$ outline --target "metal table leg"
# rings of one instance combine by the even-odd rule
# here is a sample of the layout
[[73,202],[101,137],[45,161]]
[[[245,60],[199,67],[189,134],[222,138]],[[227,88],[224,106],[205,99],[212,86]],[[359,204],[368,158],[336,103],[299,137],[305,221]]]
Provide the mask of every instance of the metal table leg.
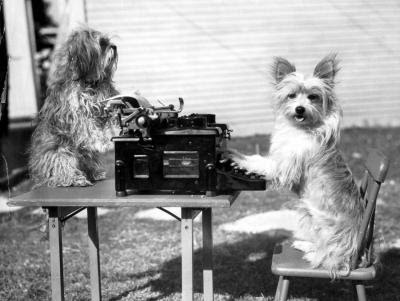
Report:
[[182,215],[181,222],[181,233],[182,255],[182,300],[187,301],[193,301],[193,209],[189,208],[181,208]]
[[212,208],[206,208],[208,209],[203,209],[202,214],[202,221],[203,243],[203,283],[204,301],[210,301],[214,300],[213,291],[213,248],[212,225]]
[[63,266],[62,241],[61,218],[59,214],[59,207],[49,207],[49,235],[50,251],[51,277],[52,299],[54,301],[64,301],[64,289]]
[[100,268],[99,245],[98,233],[97,218],[97,207],[88,207],[87,210],[88,234],[89,253],[90,261],[90,272],[91,290],[91,294],[92,300],[97,301],[101,301],[101,285]]

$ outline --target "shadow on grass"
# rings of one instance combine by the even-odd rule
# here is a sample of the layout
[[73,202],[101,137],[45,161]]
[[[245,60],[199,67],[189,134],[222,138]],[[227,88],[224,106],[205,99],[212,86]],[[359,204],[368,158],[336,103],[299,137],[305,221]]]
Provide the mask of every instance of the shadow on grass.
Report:
[[[235,300],[241,298],[245,300],[264,296],[266,300],[272,300],[275,293],[278,277],[272,274],[270,269],[273,250],[275,244],[287,238],[287,232],[275,232],[253,235],[233,244],[222,244],[214,247],[214,293],[229,296],[227,300]],[[151,297],[146,300],[159,300],[181,292],[181,257],[166,262],[159,269],[136,274],[122,274],[118,275],[119,280],[125,280],[136,281],[142,278],[153,278],[143,285],[114,296],[108,300],[113,301],[121,300],[133,292],[145,289],[160,293],[157,297]],[[382,271],[375,280],[366,283],[367,295],[373,300],[399,300],[400,290],[398,284],[400,280],[400,249],[392,249],[382,254]],[[319,300],[353,300],[353,290],[349,282],[339,281],[332,282],[325,279],[307,279],[295,278],[291,283],[289,295],[296,298],[309,298]],[[202,293],[202,258],[201,249],[194,252],[194,293]]]
[[[213,252],[214,274],[214,293],[228,294],[234,297],[245,295],[255,295],[259,296],[266,291],[274,290],[276,279],[270,274],[270,264],[275,243],[282,241],[287,235],[283,230],[279,235],[263,234],[253,235],[233,244],[222,244],[214,246]],[[152,290],[160,293],[157,298],[151,298],[146,300],[156,300],[164,298],[172,294],[181,292],[181,258],[178,257],[163,264],[159,269],[138,274],[131,274],[119,275],[119,280],[125,280],[127,278],[133,281],[143,277],[148,277],[150,272],[154,275],[159,274],[159,277],[155,277],[144,285],[135,289],[140,290],[148,287]],[[201,249],[194,251],[194,291],[202,294],[202,254]],[[134,290],[129,290],[111,298],[112,301],[120,300],[128,295]]]

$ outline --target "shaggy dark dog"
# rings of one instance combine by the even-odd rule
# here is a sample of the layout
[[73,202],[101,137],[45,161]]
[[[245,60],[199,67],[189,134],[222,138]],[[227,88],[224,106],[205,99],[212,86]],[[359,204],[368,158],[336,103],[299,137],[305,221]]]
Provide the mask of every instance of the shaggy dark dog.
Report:
[[92,185],[92,182],[105,178],[105,172],[100,161],[100,154],[110,149],[112,145],[113,126],[108,118],[103,116],[101,101],[118,93],[113,84],[112,78],[117,65],[117,50],[108,37],[97,31],[86,28],[72,32],[67,40],[55,54],[53,72],[51,76],[46,100],[39,114],[39,123],[33,134],[31,143],[29,164],[30,174],[36,185],[61,186],[83,186]]

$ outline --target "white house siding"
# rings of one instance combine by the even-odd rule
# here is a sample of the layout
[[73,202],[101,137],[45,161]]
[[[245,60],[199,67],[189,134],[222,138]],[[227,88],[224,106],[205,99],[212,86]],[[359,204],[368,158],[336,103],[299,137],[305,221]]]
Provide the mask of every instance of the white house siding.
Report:
[[[37,112],[37,99],[39,86],[38,77],[35,78],[33,53],[35,46],[32,28],[30,22],[32,23],[30,1],[20,0],[5,0],[3,4],[6,36],[7,40],[8,64],[8,87],[9,119],[15,119],[33,118]],[[7,62],[0,62],[3,64],[7,64]],[[4,34],[2,30],[1,36]]]
[[338,77],[337,91],[344,109],[344,126],[361,125],[399,125],[400,116],[400,3],[396,0],[372,1],[365,0],[345,1],[312,0],[308,1],[288,0],[284,1],[226,0],[138,0],[126,1],[86,0],[86,12],[89,25],[113,35],[119,51],[119,65],[115,79],[121,91],[127,93],[137,90],[154,103],[159,99],[167,103],[177,103],[178,96],[185,99],[185,113],[198,112],[215,113],[219,122],[227,122],[234,131],[234,135],[238,136],[269,132],[273,121],[271,102],[272,89],[269,70],[273,56],[283,56],[296,64],[298,70],[310,73],[318,61],[330,52],[338,52],[342,68]]

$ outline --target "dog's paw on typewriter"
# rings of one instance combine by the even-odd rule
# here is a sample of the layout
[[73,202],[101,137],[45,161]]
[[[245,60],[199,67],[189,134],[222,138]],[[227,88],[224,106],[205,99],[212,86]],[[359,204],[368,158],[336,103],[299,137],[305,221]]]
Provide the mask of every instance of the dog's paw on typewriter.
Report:
[[237,169],[245,169],[244,164],[245,166],[246,156],[234,149],[226,149],[221,160],[220,159],[220,163],[230,165],[232,168]]
[[270,167],[271,163],[268,159],[259,155],[251,155],[247,156],[242,154],[236,150],[232,149],[228,149],[224,156],[230,160],[224,164],[229,164],[234,169],[238,169],[242,171],[245,175],[254,174],[259,174],[257,175],[269,178],[267,172],[270,168],[272,171],[272,167]]

